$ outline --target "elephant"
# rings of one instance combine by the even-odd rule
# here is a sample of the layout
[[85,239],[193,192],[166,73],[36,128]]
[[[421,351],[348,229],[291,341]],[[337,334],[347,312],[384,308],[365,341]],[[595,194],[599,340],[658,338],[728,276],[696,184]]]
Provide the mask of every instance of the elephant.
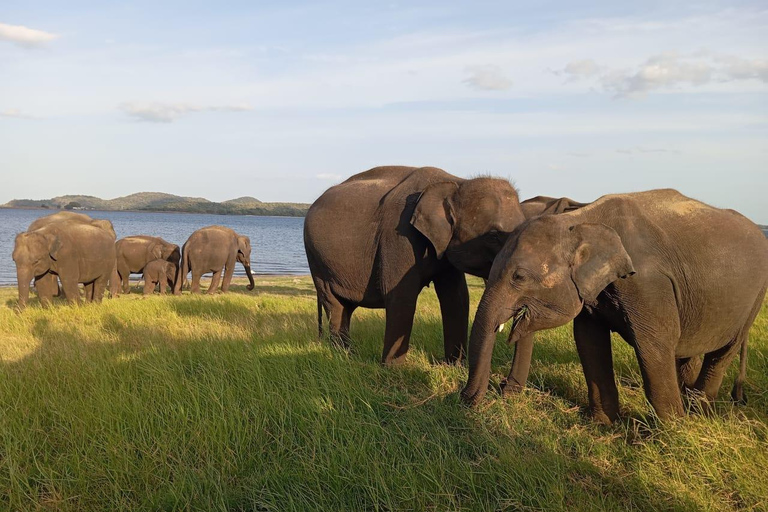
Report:
[[521,202],[521,208],[526,219],[529,219],[538,216],[548,214],[558,214],[574,210],[586,206],[587,203],[580,203],[566,197],[560,198],[555,198],[544,196],[537,196]]
[[246,288],[250,291],[254,289],[254,281],[251,268],[251,245],[249,237],[240,235],[233,230],[223,226],[209,226],[197,230],[190,236],[183,246],[182,251],[182,268],[181,279],[177,281],[177,288],[179,292],[186,281],[188,272],[192,271],[191,293],[200,293],[200,277],[207,272],[212,272],[213,276],[207,294],[216,293],[223,269],[224,273],[221,288],[221,292],[227,292],[233,275],[235,262],[239,262],[244,266],[249,283]]
[[[174,266],[177,276],[180,270],[181,251],[178,245],[170,243],[159,237],[143,235],[133,235],[118,240],[116,244],[117,271],[120,279],[111,288],[112,295],[116,296],[122,283],[122,293],[130,293],[130,286],[129,277],[131,273],[142,273],[146,264],[156,259],[166,260]],[[174,293],[180,293],[176,286],[177,277],[174,277],[171,286]]]
[[469,379],[460,396],[465,403],[474,404],[483,398],[488,385],[495,331],[511,318],[510,343],[533,332],[563,325],[573,319],[574,337],[587,384],[590,414],[597,421],[610,424],[619,417],[619,403],[613,368],[610,332],[616,332],[634,348],[638,360],[646,396],[661,420],[684,414],[677,369],[704,355],[701,368],[687,377],[705,407],[716,398],[726,370],[735,355],[741,351],[740,371],[731,396],[742,396],[748,332],[759,311],[768,286],[768,241],[756,225],[733,210],[718,209],[668,189],[633,193],[604,196],[589,205],[566,214],[538,217],[522,225],[511,235],[494,262],[487,287],[481,299],[470,337]]
[[[101,227],[75,221],[61,221],[30,231],[16,235],[13,257],[16,264],[19,293],[19,307],[24,308],[28,300],[30,279],[49,273],[58,275],[66,298],[72,304],[80,301],[78,283],[84,284],[86,301],[100,301],[115,268],[115,239],[113,235]],[[53,289],[43,292],[39,291],[41,301],[45,303],[50,302]]]
[[445,360],[450,363],[460,362],[465,352],[468,328],[469,302],[465,273],[487,278],[493,260],[509,233],[524,220],[516,190],[507,180],[488,177],[462,179],[435,167],[379,166],[355,175],[324,192],[309,208],[304,224],[304,243],[310,270],[317,294],[318,334],[322,336],[323,309],[328,317],[330,334],[333,341],[349,348],[349,330],[351,316],[357,307],[385,309],[386,317],[382,363],[388,365],[403,362],[408,350],[418,295],[423,288],[433,282],[440,304],[444,337]]
[[[116,238],[114,228],[111,222],[105,219],[94,219],[85,214],[67,211],[63,211],[39,218],[32,222],[26,232],[30,232],[51,224],[67,221],[87,224],[102,228]],[[49,272],[41,276],[36,277],[34,286],[44,303],[49,303],[49,297],[58,296],[60,292],[58,281],[54,274]]]
[[143,295],[151,295],[154,291],[157,285],[159,285],[161,295],[166,295],[166,285],[170,285],[171,289],[174,289],[178,273],[178,266],[168,260],[160,258],[151,261],[144,266],[143,273],[144,286],[143,291]]

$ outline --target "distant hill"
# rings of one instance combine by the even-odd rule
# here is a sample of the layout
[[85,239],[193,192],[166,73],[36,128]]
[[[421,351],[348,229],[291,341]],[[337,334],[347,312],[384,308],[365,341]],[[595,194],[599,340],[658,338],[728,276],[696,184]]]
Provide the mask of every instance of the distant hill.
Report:
[[266,203],[252,197],[242,197],[218,203],[202,198],[184,197],[171,194],[152,192],[143,192],[107,200],[92,196],[78,195],[66,195],[43,200],[15,199],[0,207],[7,208],[36,208],[90,210],[117,211],[125,210],[138,211],[173,212],[273,216],[305,216],[310,205],[302,203]]

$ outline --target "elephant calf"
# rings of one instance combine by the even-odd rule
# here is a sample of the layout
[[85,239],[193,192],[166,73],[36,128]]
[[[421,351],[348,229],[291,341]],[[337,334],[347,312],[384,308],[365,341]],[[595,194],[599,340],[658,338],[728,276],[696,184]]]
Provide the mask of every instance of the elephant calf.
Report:
[[117,296],[122,282],[122,293],[130,293],[130,287],[129,278],[131,273],[142,273],[148,263],[156,259],[161,259],[167,261],[172,265],[175,273],[171,286],[174,293],[180,293],[180,289],[176,285],[180,268],[181,253],[178,245],[170,243],[159,237],[143,235],[133,235],[118,240],[116,244],[116,268],[118,277],[110,288],[112,295]]
[[163,259],[156,259],[144,265],[143,276],[144,282],[143,295],[151,295],[154,291],[157,285],[159,285],[161,295],[166,295],[166,285],[170,286],[172,291],[175,284],[177,272],[177,268],[173,263]]
[[[496,258],[471,331],[469,379],[461,398],[472,405],[482,399],[488,385],[495,332],[511,319],[510,342],[514,342],[534,332],[563,325],[574,318],[574,336],[587,383],[591,414],[599,421],[610,423],[619,416],[618,393],[614,378],[610,332],[617,332],[635,349],[647,398],[661,419],[684,414],[677,368],[689,366],[683,374],[688,385],[709,400],[716,398],[726,370],[737,353],[741,352],[741,367],[731,396],[741,398],[745,370],[747,334],[761,307],[768,287],[768,241],[757,226],[735,211],[717,209],[668,189],[607,196],[573,212],[535,218],[514,231]],[[526,376],[515,371],[528,365],[513,363],[510,381],[525,382]],[[704,354],[701,370],[687,363]]]
[[213,276],[207,294],[216,293],[223,270],[224,275],[221,287],[221,292],[227,292],[234,272],[235,263],[239,261],[244,267],[250,284],[246,287],[249,291],[254,289],[254,282],[251,269],[251,246],[249,237],[240,235],[233,230],[223,226],[209,226],[195,231],[185,243],[182,249],[182,270],[177,290],[180,291],[187,278],[187,273],[192,272],[191,293],[200,293],[200,280],[203,274],[212,272]]

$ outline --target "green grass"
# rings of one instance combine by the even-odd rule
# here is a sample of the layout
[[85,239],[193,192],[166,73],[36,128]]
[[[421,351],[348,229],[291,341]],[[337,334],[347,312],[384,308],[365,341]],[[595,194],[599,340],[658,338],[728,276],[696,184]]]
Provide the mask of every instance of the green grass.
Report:
[[[358,309],[352,322],[353,352],[348,354],[316,339],[314,288],[308,278],[261,278],[252,294],[239,283],[228,295],[142,298],[138,292],[96,305],[42,309],[34,302],[21,314],[14,312],[15,289],[0,288],[0,510],[383,510],[644,510],[766,510],[768,504],[768,312],[765,307],[752,331],[746,408],[718,401],[713,417],[696,414],[659,425],[645,400],[634,354],[621,339],[613,344],[624,420],[611,427],[595,426],[584,414],[586,389],[569,326],[538,334],[529,390],[505,399],[492,392],[476,411],[460,406],[457,395],[466,377],[466,369],[442,365],[442,338],[438,304],[431,288],[422,293],[407,364],[397,368],[380,367],[383,312]],[[494,356],[494,385],[507,373],[511,352],[500,336]],[[483,291],[480,281],[471,281],[473,308]],[[727,398],[736,364],[723,385],[722,395]]]

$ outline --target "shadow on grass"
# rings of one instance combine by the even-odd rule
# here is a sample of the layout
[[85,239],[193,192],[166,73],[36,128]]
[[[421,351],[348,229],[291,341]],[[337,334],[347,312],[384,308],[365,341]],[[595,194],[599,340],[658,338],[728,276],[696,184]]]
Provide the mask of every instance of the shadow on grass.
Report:
[[[361,353],[350,355],[316,346],[305,338],[289,341],[286,353],[272,351],[281,344],[206,335],[175,336],[158,323],[133,324],[112,315],[105,315],[101,332],[84,337],[76,326],[53,326],[46,318],[35,321],[32,331],[41,348],[22,360],[1,365],[14,382],[2,390],[15,396],[1,397],[23,405],[3,421],[13,476],[0,476],[0,501],[16,507],[49,507],[63,510],[216,508],[261,510],[306,509],[545,509],[549,510],[590,509],[598,502],[606,509],[622,509],[628,496],[638,510],[668,509],[669,495],[648,492],[645,482],[630,475],[616,475],[579,454],[563,452],[551,443],[551,433],[523,429],[499,430],[485,414],[461,407],[456,396],[435,385],[428,368],[407,364],[396,368],[382,368],[378,363],[383,322],[378,318],[360,318],[352,329]],[[441,323],[427,320],[415,333],[414,344],[429,353],[441,351],[435,339]],[[682,508],[696,508],[683,497],[676,502]],[[280,313],[272,317],[277,323],[294,316]],[[236,320],[248,310],[233,308]]]

